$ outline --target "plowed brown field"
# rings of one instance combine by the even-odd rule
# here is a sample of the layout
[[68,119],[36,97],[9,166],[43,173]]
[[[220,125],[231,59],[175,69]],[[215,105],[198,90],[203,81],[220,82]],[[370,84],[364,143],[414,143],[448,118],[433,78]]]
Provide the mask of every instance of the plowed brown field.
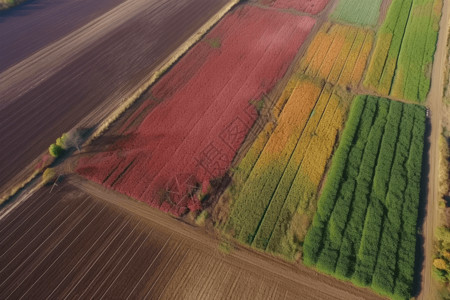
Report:
[[228,256],[218,250],[218,241],[204,234],[204,229],[190,226],[138,202],[132,201],[92,183],[81,181],[76,184],[90,193],[84,192],[69,184],[54,188],[43,188],[9,214],[0,220],[0,299],[80,298],[160,299],[297,299],[301,296],[304,299],[380,299],[370,291],[357,288],[306,268],[293,265],[244,249],[235,249]]

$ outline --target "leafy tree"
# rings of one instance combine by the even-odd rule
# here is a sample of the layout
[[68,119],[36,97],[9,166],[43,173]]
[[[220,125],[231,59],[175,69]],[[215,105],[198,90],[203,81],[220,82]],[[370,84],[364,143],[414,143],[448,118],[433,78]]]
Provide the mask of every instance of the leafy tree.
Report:
[[64,149],[60,146],[54,143],[50,145],[49,150],[50,155],[56,158],[62,155],[64,151]]

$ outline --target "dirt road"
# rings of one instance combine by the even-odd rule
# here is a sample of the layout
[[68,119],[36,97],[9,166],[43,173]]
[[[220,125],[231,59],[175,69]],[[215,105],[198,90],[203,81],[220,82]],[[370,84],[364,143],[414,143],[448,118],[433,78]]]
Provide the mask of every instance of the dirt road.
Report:
[[444,1],[443,13],[441,18],[439,37],[433,65],[432,80],[431,88],[427,103],[431,113],[431,125],[429,159],[428,192],[427,198],[426,215],[423,226],[424,244],[424,263],[421,274],[422,280],[422,285],[420,294],[417,299],[423,300],[436,299],[436,289],[433,285],[432,272],[433,241],[434,237],[434,229],[438,223],[439,179],[439,137],[441,130],[442,108],[442,97],[444,80],[445,64],[447,52],[447,40],[449,24],[450,10],[449,1]]
[[[61,134],[78,124],[88,127],[95,125],[101,116],[105,116],[115,104],[119,105],[140,84],[149,78],[156,67],[173,51],[200,28],[203,24],[226,4],[229,0],[165,0],[161,1],[129,0],[124,2],[80,28],[36,52],[0,73],[0,163],[2,170],[0,177],[0,193],[8,180],[27,166],[53,142]],[[16,48],[28,43],[18,35]]]

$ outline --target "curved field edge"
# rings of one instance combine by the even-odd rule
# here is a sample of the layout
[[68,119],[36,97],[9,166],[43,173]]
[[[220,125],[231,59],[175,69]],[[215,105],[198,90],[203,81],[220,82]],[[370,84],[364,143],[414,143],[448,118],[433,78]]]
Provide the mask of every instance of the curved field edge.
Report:
[[327,181],[319,201],[316,214],[303,246],[305,264],[314,266],[320,270],[341,279],[350,280],[357,285],[370,287],[380,294],[399,299],[407,299],[411,297],[414,273],[415,251],[423,149],[425,140],[425,107],[409,104],[405,104],[371,96],[358,96],[354,101],[341,142],[334,157]]

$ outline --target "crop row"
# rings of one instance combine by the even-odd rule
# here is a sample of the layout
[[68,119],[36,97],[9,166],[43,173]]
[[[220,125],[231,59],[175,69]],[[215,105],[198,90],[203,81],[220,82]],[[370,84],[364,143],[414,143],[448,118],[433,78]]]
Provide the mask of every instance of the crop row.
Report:
[[274,7],[284,9],[294,9],[298,11],[304,12],[316,15],[317,14],[321,12],[325,7],[328,4],[329,0],[304,0],[300,1],[296,0],[271,0],[273,1],[271,5]]
[[375,26],[378,21],[380,9],[383,0],[340,0],[336,8],[332,14],[331,17],[336,20],[345,22],[353,24],[367,26],[365,25]]
[[300,72],[310,76],[323,79],[333,84],[338,84],[347,87],[356,87],[362,79],[363,74],[373,43],[374,35],[373,31],[349,26],[328,23],[324,24],[311,43],[300,63]]
[[[136,199],[177,215],[181,215],[190,209],[199,207],[198,201],[193,194],[200,186],[207,186],[211,180],[221,177],[226,173],[236,153],[258,116],[258,112],[251,102],[269,91],[285,73],[316,21],[308,17],[243,5],[224,18],[207,36],[182,58],[150,91],[153,98],[142,105],[118,133],[120,137],[107,151],[80,160],[77,171],[88,178]],[[161,103],[150,110],[155,100]]]
[[376,46],[370,62],[364,84],[368,88],[383,95],[391,95],[398,98],[424,102],[430,87],[430,76],[434,52],[435,52],[442,6],[442,0],[394,0],[389,9],[386,19],[378,32]]
[[[303,240],[305,232],[315,210],[318,189],[338,136],[342,128],[350,100],[326,84],[306,78],[292,80],[297,83],[276,122],[269,123],[239,165],[234,175],[230,191],[233,201],[231,213],[225,230],[231,232],[237,240],[257,248],[279,254],[291,260],[298,250],[298,240]],[[295,225],[297,219],[299,225]],[[284,101],[282,96],[280,101]]]
[[335,154],[325,187],[319,200],[317,212],[304,243],[304,260],[306,264],[315,266],[322,271],[332,274],[339,278],[351,280],[357,285],[370,286],[379,293],[403,299],[410,299],[414,272],[417,215],[418,211],[425,128],[425,112],[423,107],[395,102],[369,96],[358,96],[354,101],[339,147]]

